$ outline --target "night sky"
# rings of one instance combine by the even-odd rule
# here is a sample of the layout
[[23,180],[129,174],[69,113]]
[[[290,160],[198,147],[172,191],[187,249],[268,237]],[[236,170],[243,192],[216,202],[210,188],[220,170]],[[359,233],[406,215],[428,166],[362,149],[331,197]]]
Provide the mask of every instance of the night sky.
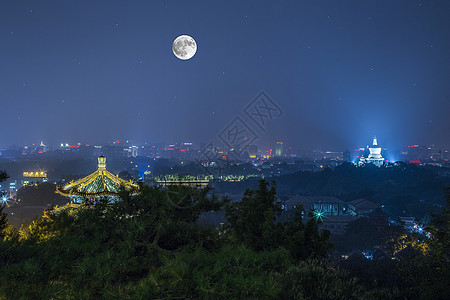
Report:
[[[180,141],[206,142],[215,138],[237,115],[253,126],[242,111],[260,91],[264,91],[285,111],[281,117],[267,125],[266,132],[255,130],[259,137],[257,144],[268,145],[280,139],[298,148],[341,150],[354,146],[367,145],[375,134],[383,146],[392,148],[415,144],[434,144],[444,147],[450,147],[450,1],[335,1],[15,1],[2,0],[0,4],[0,96],[1,112],[0,147],[43,142],[48,144],[71,143],[77,142],[99,144],[126,139],[149,143]],[[198,44],[197,54],[186,62],[176,58],[172,52],[172,41],[181,34],[191,35]]]

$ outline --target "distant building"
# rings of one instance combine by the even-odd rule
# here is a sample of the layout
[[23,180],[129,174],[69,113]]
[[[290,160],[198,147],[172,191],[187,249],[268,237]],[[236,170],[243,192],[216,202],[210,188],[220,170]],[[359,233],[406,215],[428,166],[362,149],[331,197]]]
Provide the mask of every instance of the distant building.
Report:
[[256,157],[258,153],[258,149],[257,145],[249,145],[248,148],[248,153],[250,158],[256,158]]
[[40,144],[37,148],[37,152],[40,154],[44,153],[48,151],[48,148],[43,142],[42,140]]
[[24,186],[29,185],[36,184],[40,182],[46,182],[48,181],[47,176],[47,172],[45,171],[27,171],[22,173],[23,177],[22,184]]
[[408,150],[406,152],[402,152],[404,160],[411,163],[448,163],[449,159],[448,154],[449,154],[448,150],[437,149],[435,145],[424,146],[415,144],[408,146]]
[[136,146],[131,146],[127,148],[125,148],[123,149],[124,153],[124,156],[127,157],[137,157],[138,155],[138,147]]
[[326,216],[353,215],[352,211],[347,208],[347,204],[339,198],[328,196],[306,196],[296,195],[289,198],[284,202],[285,210],[290,210],[298,208],[300,205],[307,211],[311,209],[317,210]]
[[324,217],[323,219],[323,223],[320,227],[328,230],[333,234],[344,234],[346,230],[347,224],[357,219],[358,218],[357,216],[349,215],[341,215],[339,216],[332,216]]
[[311,209],[313,209],[313,200],[309,198],[311,197],[306,197],[298,195],[295,195],[291,197],[284,197],[286,198],[283,205],[284,205],[284,209],[287,211],[292,210],[294,210],[301,206],[307,211]]
[[[357,217],[353,211],[348,208],[345,202],[335,197],[327,196],[306,196],[294,195],[296,196],[288,197],[283,203],[285,211],[296,209],[301,205],[305,210],[307,212],[312,209],[321,213],[321,219],[323,223],[319,227],[329,230],[333,234],[344,234],[346,229],[347,224],[357,219]],[[306,213],[305,218],[308,217]]]
[[283,157],[284,155],[283,142],[277,142],[275,148],[275,157]]
[[348,202],[348,207],[355,215],[362,216],[366,216],[374,211],[378,206],[378,205],[372,202],[362,198],[358,199]]
[[16,201],[17,199],[17,192],[16,181],[12,182],[11,182],[9,186],[10,186],[9,191],[9,197],[12,201]]
[[381,154],[381,147],[378,147],[378,145],[376,137],[374,137],[372,147],[368,147],[370,152],[367,158],[363,157],[360,157],[360,160],[359,165],[368,164],[366,163],[371,163],[377,166],[380,166],[384,164],[384,159]]
[[320,211],[322,214],[332,216],[347,215],[348,211],[347,206],[345,202],[335,197],[323,196],[316,196],[312,197],[309,198],[312,198],[314,202],[313,207],[313,209]]

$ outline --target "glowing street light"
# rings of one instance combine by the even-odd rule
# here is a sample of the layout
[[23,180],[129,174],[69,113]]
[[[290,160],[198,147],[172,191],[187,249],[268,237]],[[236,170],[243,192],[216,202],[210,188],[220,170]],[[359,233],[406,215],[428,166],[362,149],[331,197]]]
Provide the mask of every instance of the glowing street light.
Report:
[[317,221],[323,222],[323,219],[325,216],[324,212],[323,212],[319,210],[315,210],[314,209],[313,214]]
[[2,195],[0,198],[0,206],[7,206],[10,201],[9,197],[5,194],[6,195]]

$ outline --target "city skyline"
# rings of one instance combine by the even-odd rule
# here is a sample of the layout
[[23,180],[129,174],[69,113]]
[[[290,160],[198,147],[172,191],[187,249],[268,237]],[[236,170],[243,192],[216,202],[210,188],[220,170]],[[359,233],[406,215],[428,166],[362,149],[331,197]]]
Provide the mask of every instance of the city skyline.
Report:
[[[313,149],[346,149],[352,146],[368,144],[374,135],[393,148],[411,144],[438,144],[448,148],[450,124],[446,116],[450,108],[448,79],[450,75],[448,67],[450,43],[447,37],[450,29],[449,4],[444,1],[429,3],[401,1],[387,5],[374,1],[366,3],[352,2],[350,6],[325,0],[327,5],[304,2],[247,2],[236,5],[201,2],[190,4],[179,2],[135,2],[125,6],[119,1],[110,1],[107,5],[85,2],[69,3],[25,2],[0,3],[0,79],[3,84],[1,105],[5,113],[2,119],[0,148],[24,144],[31,140],[56,144],[68,137],[74,142],[84,140],[102,143],[125,138],[143,141],[191,140],[208,142],[215,139],[237,116],[254,131],[258,142],[267,145],[281,138],[298,149],[308,144]],[[262,129],[254,124],[244,110],[262,90],[283,110],[279,118]],[[198,51],[191,60],[181,61],[172,54],[172,41],[181,34],[190,34],[198,42]]]
[[[15,144],[4,147],[0,147],[0,149],[11,149],[29,146],[35,146],[44,145],[53,149],[70,146],[95,146],[118,145],[134,146],[157,145],[168,145],[177,143],[178,144],[193,144],[199,149],[207,145],[205,140],[201,141],[185,139],[182,138],[177,140],[153,141],[148,140],[118,139],[113,139],[109,141],[102,142],[84,139],[80,140],[62,139],[54,143],[49,143],[45,140],[35,141],[26,141],[22,144]],[[263,143],[258,140],[246,146],[243,150],[247,149],[252,145],[257,145],[258,147],[271,148],[275,148],[278,143],[281,143],[292,147],[294,144],[287,144],[286,139],[274,139],[268,143]],[[342,149],[344,150],[348,148],[350,149],[354,147],[364,147],[368,146],[373,142],[373,138],[380,140],[377,136],[372,136],[367,138],[365,143],[357,144],[355,142]],[[416,146],[437,146],[443,148],[445,148],[443,144],[432,143],[428,144],[420,144],[412,142],[398,146],[401,148]],[[304,142],[303,147],[299,147],[299,149],[309,150],[322,149],[320,148],[311,148]],[[226,143],[220,141],[215,145],[227,147]],[[382,148],[391,147],[381,140]],[[336,146],[331,146],[331,148],[336,148]]]
[[119,0],[97,1],[4,0],[0,2],[0,268],[0,299],[445,299],[450,281],[450,117],[450,0],[401,0],[393,1],[367,0],[249,0],[241,1]]

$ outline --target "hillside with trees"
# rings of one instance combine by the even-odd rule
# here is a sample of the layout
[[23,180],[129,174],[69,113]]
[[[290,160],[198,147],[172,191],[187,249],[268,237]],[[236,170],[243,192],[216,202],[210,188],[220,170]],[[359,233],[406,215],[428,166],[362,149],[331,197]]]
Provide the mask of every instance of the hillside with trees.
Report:
[[[435,218],[431,230],[433,238],[418,245],[411,244],[413,254],[406,260],[391,260],[375,262],[352,259],[343,262],[331,260],[332,245],[329,241],[329,232],[317,229],[321,220],[311,216],[306,223],[303,219],[305,212],[301,208],[285,222],[274,222],[280,212],[280,204],[276,200],[276,189],[273,183],[260,181],[257,189],[246,191],[242,201],[236,202],[217,198],[210,190],[176,186],[163,189],[155,187],[142,186],[140,194],[133,196],[123,193],[118,201],[112,203],[102,199],[92,206],[84,206],[75,211],[47,212],[44,219],[37,219],[17,230],[9,226],[2,212],[0,220],[1,239],[0,246],[0,298],[9,299],[257,299],[431,299],[443,299],[448,296],[449,270],[448,266],[449,209]],[[198,219],[202,212],[225,210],[226,223],[216,228],[199,224]]]

